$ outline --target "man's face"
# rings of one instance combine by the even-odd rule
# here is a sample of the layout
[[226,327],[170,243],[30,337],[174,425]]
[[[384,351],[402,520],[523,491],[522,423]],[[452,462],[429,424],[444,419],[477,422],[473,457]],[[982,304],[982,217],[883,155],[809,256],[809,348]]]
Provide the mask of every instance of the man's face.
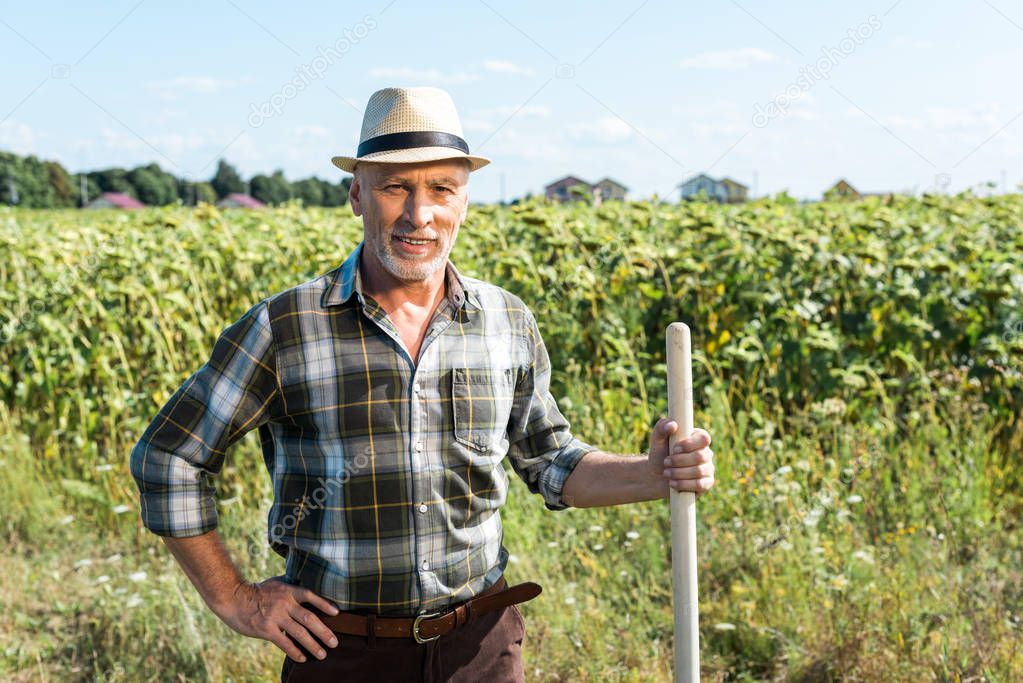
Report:
[[355,170],[350,196],[354,214],[363,217],[365,245],[369,252],[394,278],[408,282],[427,280],[445,265],[468,207],[468,162],[453,159],[410,164],[360,163]]

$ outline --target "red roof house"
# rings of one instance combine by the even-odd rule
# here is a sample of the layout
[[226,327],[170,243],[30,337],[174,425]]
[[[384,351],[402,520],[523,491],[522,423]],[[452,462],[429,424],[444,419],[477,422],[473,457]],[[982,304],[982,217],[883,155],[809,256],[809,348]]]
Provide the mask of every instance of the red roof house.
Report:
[[87,204],[84,208],[91,209],[104,209],[108,208],[129,209],[134,209],[145,208],[146,205],[128,195],[123,193],[105,192],[92,201]]
[[231,193],[216,203],[217,207],[238,208],[264,208],[265,204],[249,195],[241,193]]

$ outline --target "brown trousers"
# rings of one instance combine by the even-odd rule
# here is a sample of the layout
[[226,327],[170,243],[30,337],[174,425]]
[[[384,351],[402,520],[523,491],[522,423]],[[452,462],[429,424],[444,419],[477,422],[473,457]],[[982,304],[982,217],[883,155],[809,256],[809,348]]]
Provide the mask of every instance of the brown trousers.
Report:
[[[516,604],[475,618],[434,641],[420,644],[411,639],[378,637],[374,638],[338,633],[339,645],[334,648],[326,647],[327,657],[319,661],[298,644],[307,661],[299,663],[286,656],[281,673],[281,683],[360,682],[387,683],[391,681],[405,683],[521,683],[525,680],[522,659],[522,645],[525,634],[525,623]],[[316,613],[316,608],[304,605]]]

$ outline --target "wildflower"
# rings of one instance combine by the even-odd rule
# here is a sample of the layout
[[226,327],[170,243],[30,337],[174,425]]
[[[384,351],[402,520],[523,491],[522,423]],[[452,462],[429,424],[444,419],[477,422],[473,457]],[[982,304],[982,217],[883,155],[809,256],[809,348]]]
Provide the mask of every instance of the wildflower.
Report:
[[73,566],[76,569],[78,569],[92,565],[92,560],[87,558],[81,559],[75,562]]
[[570,605],[575,604],[576,601],[574,597],[570,596],[567,596],[564,600],[564,604]]
[[69,524],[73,522],[75,518],[73,515],[68,515],[66,516],[60,520],[60,525],[65,525]]
[[863,500],[861,496],[855,494],[851,495],[846,499],[848,503],[853,504],[859,503]]
[[626,537],[633,540],[637,539],[641,536],[638,532],[629,530],[626,534]]
[[137,606],[142,603],[142,597],[137,593],[133,593],[128,599],[125,604],[125,607],[132,608]]
[[119,504],[112,509],[115,514],[122,514],[129,511],[131,508],[130,506],[123,504]]
[[603,527],[599,525],[591,525],[589,529],[592,532],[597,533],[602,531]]
[[547,543],[547,547],[552,548],[557,548],[560,544],[556,541],[551,541]]
[[100,472],[109,471],[113,469],[113,465],[108,463],[103,464],[95,466],[95,471]]
[[520,560],[518,556],[513,554],[509,554],[508,559],[509,562],[513,564],[517,564]]
[[144,571],[139,571],[133,573],[129,575],[129,579],[134,582],[139,582],[145,580],[147,577],[147,573]]
[[591,548],[595,551],[599,551],[603,549],[604,548],[603,544],[596,544]]
[[853,553],[853,557],[854,557],[868,564],[873,564],[874,560],[870,553],[864,550],[859,550]]
[[715,630],[722,631],[731,631],[736,630],[736,626],[734,624],[725,622],[721,622],[714,625]]
[[102,584],[108,582],[111,578],[107,575],[101,575],[95,580],[95,584]]
[[792,467],[788,465],[784,465],[776,470],[775,476],[781,476],[789,473],[792,471]]

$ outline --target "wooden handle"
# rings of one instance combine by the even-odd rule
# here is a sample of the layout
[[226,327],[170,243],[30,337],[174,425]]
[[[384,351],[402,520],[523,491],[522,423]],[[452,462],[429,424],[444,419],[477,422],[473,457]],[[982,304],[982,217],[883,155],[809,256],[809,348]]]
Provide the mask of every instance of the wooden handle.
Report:
[[[681,492],[672,489],[669,494],[671,511],[673,603],[674,609],[674,658],[676,683],[695,683],[699,681],[699,646],[695,493]],[[669,452],[679,440],[688,437],[693,431],[692,369],[690,329],[685,323],[674,322],[667,329],[668,417],[678,424],[678,429],[669,439]]]

